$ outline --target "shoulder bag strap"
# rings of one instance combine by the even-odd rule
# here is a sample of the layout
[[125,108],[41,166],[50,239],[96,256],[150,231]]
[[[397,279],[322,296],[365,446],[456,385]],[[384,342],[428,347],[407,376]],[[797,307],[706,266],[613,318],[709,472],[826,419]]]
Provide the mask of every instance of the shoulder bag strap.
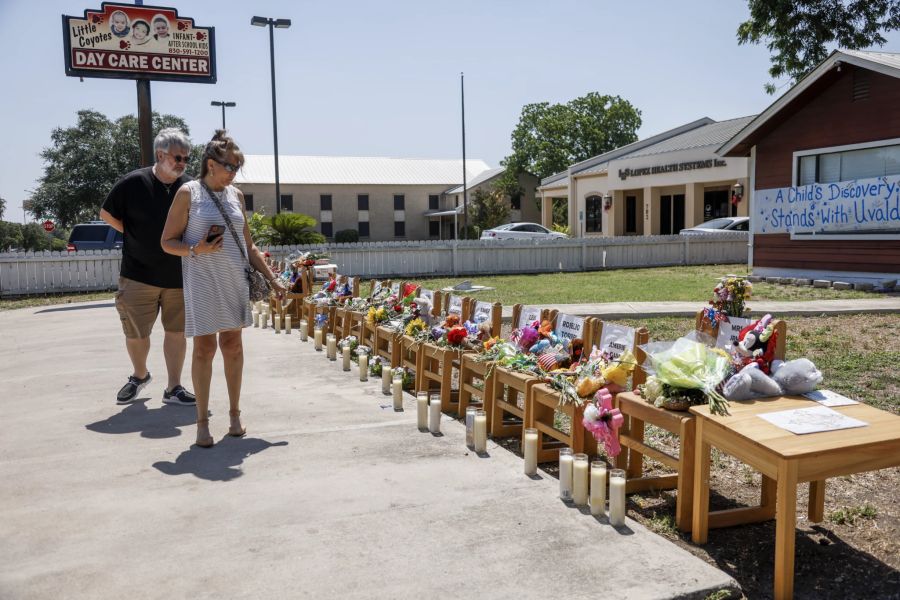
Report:
[[201,182],[201,184],[215,204],[223,217],[242,255],[249,264],[249,260],[243,246],[231,220],[225,211],[220,200],[212,191],[205,182]]

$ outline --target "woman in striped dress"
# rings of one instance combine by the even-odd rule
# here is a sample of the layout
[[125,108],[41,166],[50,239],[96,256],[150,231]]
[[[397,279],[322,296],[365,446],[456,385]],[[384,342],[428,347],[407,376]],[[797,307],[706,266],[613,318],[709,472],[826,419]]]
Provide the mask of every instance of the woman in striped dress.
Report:
[[200,179],[184,184],[175,196],[161,239],[162,247],[166,252],[182,257],[185,304],[185,336],[193,338],[192,375],[197,401],[197,446],[210,448],[214,442],[209,430],[208,415],[209,394],[213,360],[217,347],[222,351],[230,409],[229,435],[240,437],[247,433],[240,420],[240,395],[243,365],[242,328],[250,326],[249,289],[245,271],[248,256],[251,265],[269,279],[277,293],[283,293],[284,289],[268,268],[250,235],[244,212],[244,197],[231,183],[245,160],[240,150],[224,130],[218,130],[203,152]]

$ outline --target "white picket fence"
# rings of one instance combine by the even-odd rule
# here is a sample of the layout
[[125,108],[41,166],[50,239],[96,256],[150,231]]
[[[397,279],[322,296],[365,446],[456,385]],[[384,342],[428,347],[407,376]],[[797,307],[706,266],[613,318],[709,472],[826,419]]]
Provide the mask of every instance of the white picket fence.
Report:
[[[748,233],[729,232],[707,235],[641,236],[547,240],[381,242],[308,246],[277,246],[266,248],[275,258],[283,258],[294,252],[314,250],[327,252],[342,274],[369,277],[463,276],[597,270],[656,266],[743,263],[748,258]],[[116,288],[122,252],[105,250],[73,253],[51,252],[0,254],[0,296],[7,296],[112,289]]]

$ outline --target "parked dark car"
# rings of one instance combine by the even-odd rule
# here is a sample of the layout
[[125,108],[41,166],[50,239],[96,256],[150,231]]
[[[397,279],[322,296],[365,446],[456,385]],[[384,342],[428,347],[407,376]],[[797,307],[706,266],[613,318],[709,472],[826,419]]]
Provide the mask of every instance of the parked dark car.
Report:
[[123,245],[123,236],[104,221],[91,221],[91,222],[75,225],[72,230],[67,245],[67,251],[73,251],[115,249],[121,249]]

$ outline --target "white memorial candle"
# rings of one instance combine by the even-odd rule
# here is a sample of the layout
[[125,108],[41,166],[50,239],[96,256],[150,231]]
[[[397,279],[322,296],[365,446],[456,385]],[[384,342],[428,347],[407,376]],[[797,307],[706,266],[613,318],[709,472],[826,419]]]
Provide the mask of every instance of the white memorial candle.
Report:
[[286,314],[284,318],[285,319],[284,323],[285,333],[287,334],[291,334],[292,327],[292,323],[291,322],[292,318],[290,314]]
[[276,335],[281,333],[281,315],[280,315],[276,313],[273,318],[274,322],[274,327]]
[[268,317],[268,313],[264,312],[260,313],[260,328],[265,328],[267,327]]
[[360,381],[364,382],[368,380],[368,354],[364,352],[358,352],[359,378]]
[[477,410],[474,419],[474,449],[476,453],[482,454],[486,452],[487,429],[486,418],[486,412],[483,410]]
[[314,346],[316,351],[321,351],[322,349],[323,336],[323,332],[321,328],[316,328],[314,331]]
[[392,394],[392,379],[391,370],[382,362],[382,390],[383,394],[388,395]]
[[622,526],[625,522],[625,494],[626,482],[625,471],[621,469],[612,469],[610,472],[609,489],[609,521],[612,526]]
[[301,319],[299,325],[300,340],[303,342],[308,342],[308,332],[307,334],[308,323],[306,319]]
[[427,429],[428,411],[428,394],[425,392],[419,392],[417,395],[417,426],[420,431],[423,431]]
[[441,403],[440,394],[431,394],[429,400],[429,419],[428,428],[431,433],[440,433]]
[[590,500],[591,514],[595,516],[605,514],[607,476],[607,467],[605,462],[600,460],[596,460],[591,462],[591,469]]
[[465,417],[466,435],[466,444],[469,449],[474,450],[475,448],[474,434],[475,414],[478,409],[473,406],[471,406],[466,409]]
[[351,350],[349,345],[344,345],[342,348],[342,361],[343,371],[347,371],[347,372],[351,370]]
[[327,355],[329,360],[334,361],[336,360],[336,337],[330,333],[327,338]]
[[259,313],[255,308],[252,312],[253,327],[258,328],[260,324]]
[[403,394],[402,383],[402,377],[398,377],[391,380],[393,407],[395,411],[402,410],[402,398]]
[[573,500],[576,506],[586,506],[588,502],[589,488],[589,463],[587,454],[580,453],[574,455],[573,462]]
[[562,448],[559,453],[559,491],[560,499],[567,501],[571,501],[572,497],[572,482],[573,472],[572,468],[573,462],[573,453],[571,448]]
[[524,432],[524,473],[528,476],[533,476],[536,474],[537,464],[538,430],[533,428],[526,428]]

